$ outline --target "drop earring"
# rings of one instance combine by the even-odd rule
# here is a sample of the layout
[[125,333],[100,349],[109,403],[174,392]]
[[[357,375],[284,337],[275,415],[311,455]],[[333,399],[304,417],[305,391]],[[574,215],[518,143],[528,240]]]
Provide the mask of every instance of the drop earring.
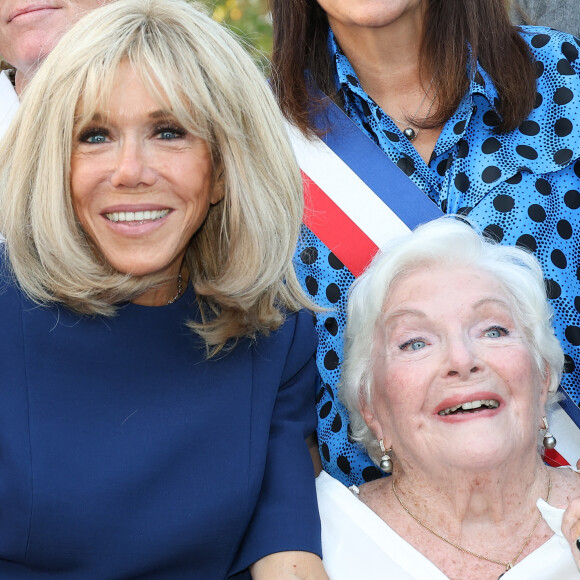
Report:
[[545,430],[543,441],[543,445],[545,449],[554,449],[556,445],[556,440],[554,436],[550,433],[547,418],[544,416],[542,419],[544,426],[539,430]]
[[379,466],[382,471],[387,475],[392,474],[393,468],[393,463],[389,454],[392,450],[392,448],[386,449],[385,448],[382,438],[379,442],[380,449],[383,454],[381,458]]

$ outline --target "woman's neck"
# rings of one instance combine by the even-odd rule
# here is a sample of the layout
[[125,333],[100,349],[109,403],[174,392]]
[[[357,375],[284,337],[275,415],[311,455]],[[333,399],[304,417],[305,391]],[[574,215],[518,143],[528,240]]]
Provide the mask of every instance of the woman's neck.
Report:
[[401,131],[412,125],[419,138],[413,141],[413,145],[426,163],[428,163],[442,128],[417,129],[424,120],[437,110],[437,88],[433,82],[433,75],[431,71],[420,69],[420,49],[422,34],[423,12],[412,12],[386,26],[378,28],[345,26],[331,21],[331,28],[340,47],[354,69],[362,88],[397,125]]
[[539,456],[535,454],[527,462],[515,461],[511,464],[503,464],[493,469],[485,471],[473,471],[445,469],[440,474],[396,471],[393,476],[399,496],[410,511],[420,518],[428,517],[429,521],[454,522],[457,530],[442,530],[441,534],[464,532],[472,526],[479,528],[486,525],[506,525],[526,518],[528,513],[535,512],[535,504],[538,498],[546,498],[548,486],[548,473]]
[[[398,534],[423,554],[448,577],[469,580],[496,579],[510,565],[516,564],[547,541],[554,533],[541,517],[536,505],[538,498],[547,499],[549,485],[551,484],[550,504],[564,507],[580,493],[580,480],[573,470],[546,468],[537,454],[525,469],[516,457],[513,463],[520,463],[519,470],[506,465],[484,473],[459,476],[444,469],[439,469],[439,475],[432,478],[428,475],[417,477],[417,473],[396,469],[394,476],[365,484],[360,487],[360,499],[374,511]],[[397,499],[392,486],[393,480],[396,486]]]
[[14,79],[14,85],[15,91],[20,98],[21,98],[23,91],[34,75],[39,65],[38,63],[36,66],[32,66],[26,69],[27,70],[17,69],[15,70]]
[[15,71],[14,80],[14,88],[19,98],[27,82],[26,79],[21,71],[17,70]]
[[180,260],[178,263],[178,269],[168,272],[168,278],[161,283],[153,286],[148,290],[134,299],[133,303],[144,306],[164,306],[172,304],[178,300],[186,290],[189,280],[189,276],[187,268],[183,267]]
[[349,26],[330,20],[331,27],[339,46],[353,67],[364,90],[378,103],[382,94],[387,97],[392,93],[413,89],[419,80],[419,53],[422,36],[422,13],[413,12],[403,16],[387,26],[377,27]]

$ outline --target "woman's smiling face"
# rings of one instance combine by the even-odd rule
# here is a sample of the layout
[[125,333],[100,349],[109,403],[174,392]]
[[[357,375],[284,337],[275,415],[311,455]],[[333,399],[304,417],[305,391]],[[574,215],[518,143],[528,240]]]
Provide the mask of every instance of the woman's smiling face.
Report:
[[371,404],[363,409],[363,415],[377,437],[393,448],[400,461],[419,468],[441,469],[441,465],[469,468],[491,468],[514,453],[535,449],[537,432],[545,403],[547,380],[542,377],[522,331],[514,317],[510,298],[499,282],[488,273],[468,268],[427,267],[396,282],[389,293],[376,329]]
[[71,188],[74,211],[83,229],[108,263],[120,272],[138,276],[159,273],[176,276],[191,238],[206,218],[210,205],[219,202],[224,194],[214,186],[211,154],[207,142],[189,133],[176,121],[168,107],[159,104],[149,93],[139,78],[127,63],[123,63],[117,72],[110,100],[86,126],[78,127],[75,133],[71,163]]

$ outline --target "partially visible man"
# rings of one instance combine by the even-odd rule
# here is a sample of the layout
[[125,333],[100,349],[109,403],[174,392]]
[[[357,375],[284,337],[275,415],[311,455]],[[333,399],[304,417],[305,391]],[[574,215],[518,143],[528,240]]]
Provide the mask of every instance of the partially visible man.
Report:
[[573,34],[580,37],[580,5],[579,0],[513,0],[512,12],[513,20],[516,24],[533,24],[547,26]]
[[52,50],[66,30],[87,12],[112,0],[1,0],[0,5],[0,54],[5,62],[9,63],[13,69],[0,73],[0,137],[2,136],[18,106],[18,96],[48,53]]

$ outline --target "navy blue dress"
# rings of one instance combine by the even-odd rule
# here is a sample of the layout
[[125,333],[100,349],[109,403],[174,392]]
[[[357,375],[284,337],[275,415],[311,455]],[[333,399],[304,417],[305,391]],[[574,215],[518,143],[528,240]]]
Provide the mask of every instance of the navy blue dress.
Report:
[[311,314],[291,314],[279,330],[254,342],[243,340],[226,355],[207,361],[202,341],[184,326],[185,321],[196,316],[195,297],[191,289],[173,305],[157,308],[127,304],[113,319],[79,317],[63,307],[36,307],[9,282],[1,293],[0,384],[0,579],[201,579],[248,578],[247,565],[276,551],[302,550],[320,553],[320,534],[312,465],[304,439],[314,429],[315,339]]

